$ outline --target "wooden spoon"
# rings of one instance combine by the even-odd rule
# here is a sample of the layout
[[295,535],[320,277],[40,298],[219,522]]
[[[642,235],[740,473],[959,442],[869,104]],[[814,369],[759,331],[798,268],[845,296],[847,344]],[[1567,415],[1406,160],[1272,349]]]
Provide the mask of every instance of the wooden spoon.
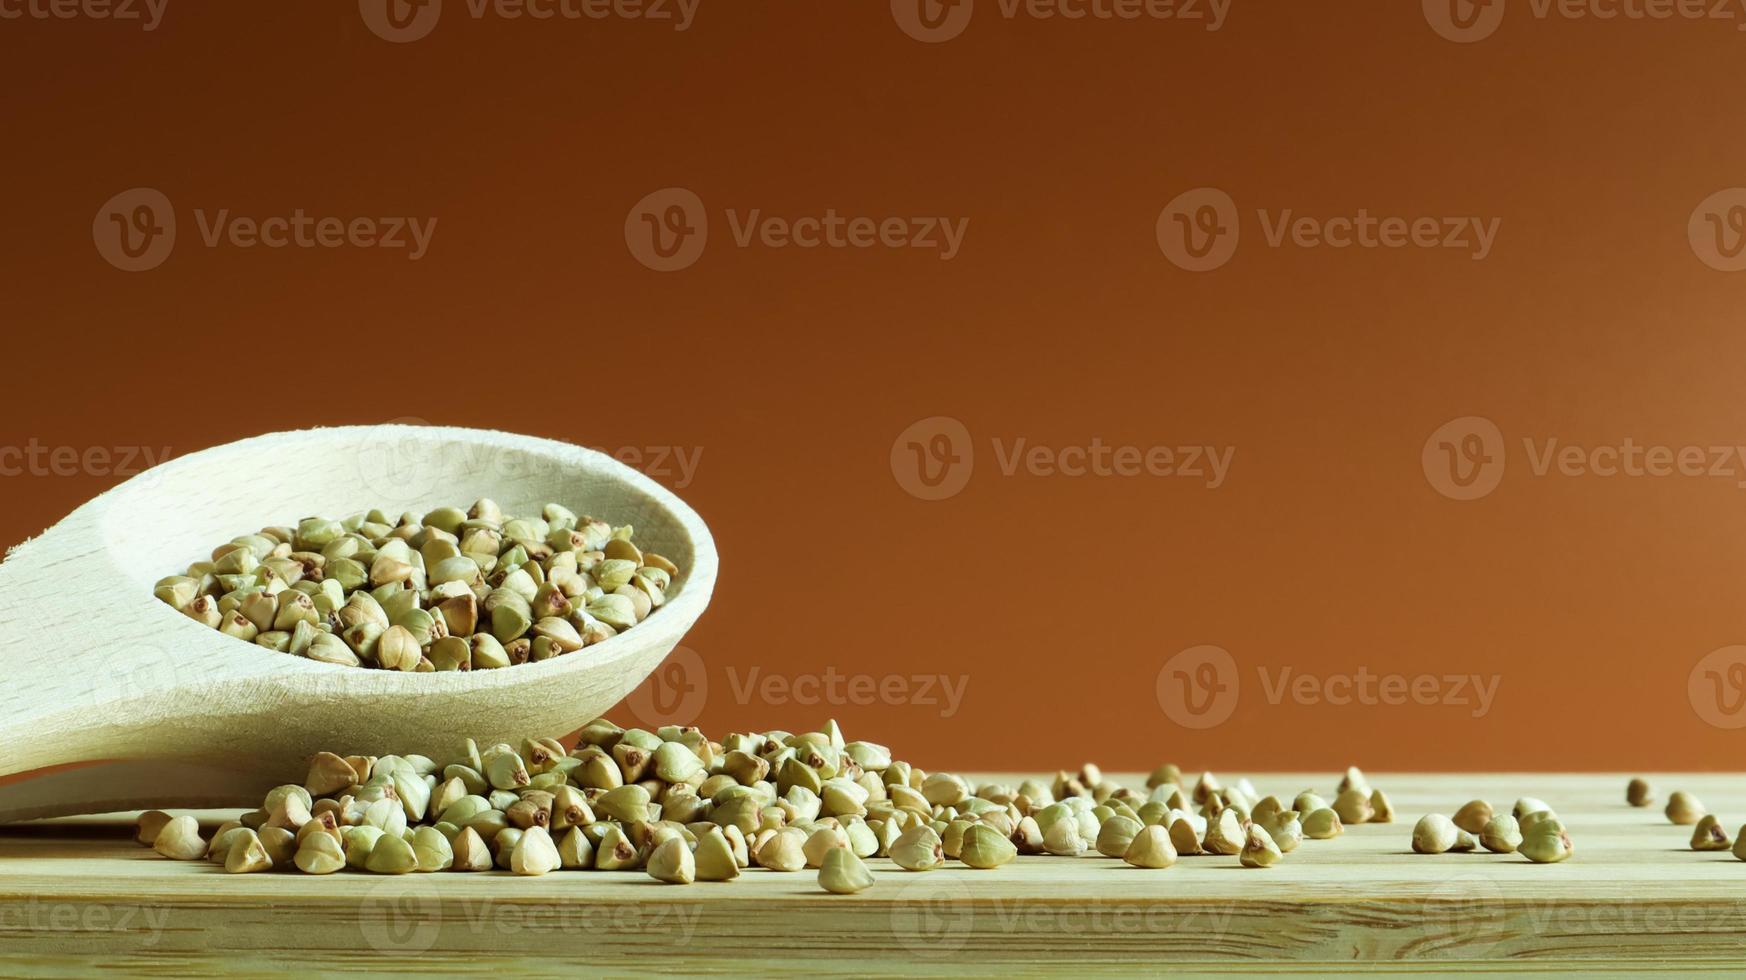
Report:
[[[710,532],[694,511],[653,480],[601,453],[560,442],[489,431],[394,424],[275,433],[195,453],[151,469],[89,502],[0,563],[0,777],[74,763],[105,762],[0,785],[0,820],[156,806],[255,805],[266,787],[303,780],[309,757],[321,749],[348,754],[446,753],[470,736],[484,744],[571,732],[616,704],[662,661],[705,609],[716,581],[717,557]],[[635,528],[638,543],[678,564],[668,602],[631,630],[586,650],[538,663],[471,672],[409,673],[337,666],[268,651],[193,622],[153,596],[153,585],[238,535],[312,515],[341,516],[377,507],[394,514],[468,503],[491,496],[510,513],[535,513],[547,501]]]

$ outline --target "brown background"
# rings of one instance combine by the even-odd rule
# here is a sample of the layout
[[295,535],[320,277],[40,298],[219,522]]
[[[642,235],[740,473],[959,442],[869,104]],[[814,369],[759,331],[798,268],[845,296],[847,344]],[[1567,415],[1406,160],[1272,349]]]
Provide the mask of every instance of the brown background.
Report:
[[[205,447],[266,431],[415,417],[617,447],[702,448],[696,480],[679,491],[713,524],[725,563],[716,602],[687,643],[707,667],[699,722],[712,730],[813,726],[827,717],[926,763],[970,768],[1187,765],[1243,768],[1530,769],[1738,767],[1741,734],[1708,721],[1686,691],[1699,658],[1745,639],[1746,494],[1732,478],[1535,477],[1520,441],[1678,446],[1746,443],[1744,277],[1700,262],[1685,230],[1697,202],[1746,180],[1746,127],[1732,97],[1746,81],[1746,22],[1538,19],[1516,2],[1493,37],[1456,45],[1432,30],[1418,4],[1235,3],[1221,31],[1179,21],[1007,18],[984,0],[961,37],[926,45],[900,31],[887,4],[703,3],[688,32],[641,20],[477,20],[453,0],[428,38],[392,45],[369,31],[355,3],[247,4],[172,0],[158,29],[93,20],[0,20],[5,160],[6,445]],[[728,210],[970,218],[964,251],[950,262],[916,251],[734,247]],[[1035,444],[1234,445],[1232,476],[1217,491],[1178,479],[1001,476],[989,439]],[[1364,208],[1381,215],[1499,217],[1494,251],[1266,248],[1254,209],[1333,217]],[[315,215],[437,217],[427,257],[373,249],[203,248],[192,212],[286,215],[298,206]],[[1480,674],[1500,682],[1489,714],[1461,706],[1268,704],[1254,671]],[[942,674],[968,686],[959,712],[924,703],[810,705],[734,695],[753,667],[781,676]],[[666,275],[640,266],[625,244],[626,212],[647,193],[673,185],[694,190],[710,209],[711,239],[696,266]],[[169,196],[182,227],[174,255],[150,272],[118,272],[93,247],[92,216],[114,193],[145,185]],[[1166,260],[1153,229],[1166,202],[1201,185],[1223,188],[1242,208],[1242,244],[1228,266],[1197,275]],[[918,501],[893,478],[892,440],[916,419],[955,416],[977,439],[975,476],[949,501]],[[1419,464],[1429,434],[1468,414],[1496,422],[1511,456],[1497,492],[1466,504],[1440,496]],[[1167,658],[1198,643],[1223,646],[1242,668],[1242,699],[1224,725],[1189,731],[1162,711],[1155,683]],[[94,473],[0,479],[0,543],[22,541],[119,478]]]

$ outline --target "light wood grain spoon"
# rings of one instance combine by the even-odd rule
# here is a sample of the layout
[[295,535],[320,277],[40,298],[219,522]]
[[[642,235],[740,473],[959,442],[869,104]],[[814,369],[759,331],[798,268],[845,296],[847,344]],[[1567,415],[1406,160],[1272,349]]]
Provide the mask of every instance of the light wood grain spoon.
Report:
[[[308,758],[320,749],[350,754],[445,753],[470,736],[485,743],[568,733],[615,705],[661,662],[706,608],[717,577],[717,557],[710,531],[692,509],[651,479],[601,453],[560,442],[490,431],[408,425],[314,429],[263,436],[180,457],[134,478],[84,505],[0,564],[0,777],[74,763],[104,763],[0,784],[0,820],[156,806],[253,805],[266,787],[303,780]],[[377,507],[393,514],[467,505],[481,496],[496,499],[508,513],[534,513],[548,501],[636,529],[636,541],[679,565],[666,605],[620,636],[564,657],[494,670],[420,674],[335,666],[266,650],[195,623],[153,597],[152,585],[237,535],[315,515],[338,517]]]

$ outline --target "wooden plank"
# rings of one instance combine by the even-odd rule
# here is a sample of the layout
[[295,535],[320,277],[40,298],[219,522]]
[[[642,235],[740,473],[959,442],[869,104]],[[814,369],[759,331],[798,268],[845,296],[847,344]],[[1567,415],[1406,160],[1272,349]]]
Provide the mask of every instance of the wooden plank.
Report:
[[[702,972],[960,972],[967,967],[1013,973],[1175,966],[1208,970],[1429,968],[1481,963],[1492,969],[1621,968],[1670,963],[1683,971],[1737,968],[1746,958],[1746,864],[1727,853],[1689,851],[1689,829],[1669,825],[1658,809],[1634,809],[1623,804],[1624,775],[1501,775],[1371,776],[1397,803],[1397,823],[1354,827],[1334,841],[1307,841],[1274,869],[1242,869],[1233,857],[1192,857],[1164,871],[1143,871],[1103,857],[1033,857],[989,873],[961,867],[915,875],[874,859],[877,886],[857,896],[831,896],[817,889],[813,873],[750,871],[735,883],[665,887],[638,873],[563,872],[535,879],[499,873],[380,877],[349,873],[321,878],[289,874],[230,876],[211,864],[169,862],[127,841],[127,825],[112,817],[23,824],[0,833],[0,972],[124,972],[194,976],[243,965],[262,968],[294,961],[312,968],[413,972],[497,972],[515,967]],[[1506,808],[1519,795],[1540,796],[1558,809],[1576,841],[1576,856],[1561,865],[1539,866],[1513,855],[1409,853],[1410,824],[1426,811],[1449,812],[1476,794]],[[1725,817],[1746,819],[1746,779],[1712,774],[1652,777],[1661,791],[1688,788]],[[1288,796],[1310,785],[1326,793],[1328,777],[1256,777],[1257,786]]]

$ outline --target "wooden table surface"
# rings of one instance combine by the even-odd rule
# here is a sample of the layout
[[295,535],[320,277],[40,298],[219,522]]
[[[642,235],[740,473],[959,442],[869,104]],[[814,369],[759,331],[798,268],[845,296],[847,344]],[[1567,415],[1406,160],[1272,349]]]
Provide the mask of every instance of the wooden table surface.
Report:
[[[123,816],[0,827],[0,974],[126,974],[199,976],[243,968],[501,975],[508,971],[743,973],[1077,973],[1169,968],[1207,972],[1421,970],[1477,965],[1489,969],[1604,971],[1610,969],[1740,970],[1746,959],[1746,863],[1725,852],[1689,851],[1689,829],[1668,824],[1659,807],[1633,810],[1622,802],[1626,775],[1370,775],[1398,807],[1394,824],[1354,826],[1334,841],[1307,841],[1272,869],[1243,869],[1235,857],[1185,857],[1169,870],[1139,870],[1105,857],[1026,857],[995,871],[905,872],[883,859],[869,861],[878,883],[858,896],[833,896],[818,890],[815,872],[783,874],[753,869],[734,882],[666,887],[638,873],[562,872],[531,879],[498,872],[381,877],[352,872],[323,877],[276,873],[231,877],[212,864],[168,861],[132,843]],[[1534,865],[1517,855],[1410,853],[1410,826],[1426,811],[1448,812],[1477,795],[1505,809],[1520,795],[1540,796],[1558,810],[1575,840],[1575,857],[1560,865]],[[1736,775],[1650,775],[1662,797],[1677,787],[1694,792],[1735,831],[1746,818],[1746,780]],[[1257,788],[1286,798],[1307,787],[1331,796],[1331,776],[1253,776]]]

